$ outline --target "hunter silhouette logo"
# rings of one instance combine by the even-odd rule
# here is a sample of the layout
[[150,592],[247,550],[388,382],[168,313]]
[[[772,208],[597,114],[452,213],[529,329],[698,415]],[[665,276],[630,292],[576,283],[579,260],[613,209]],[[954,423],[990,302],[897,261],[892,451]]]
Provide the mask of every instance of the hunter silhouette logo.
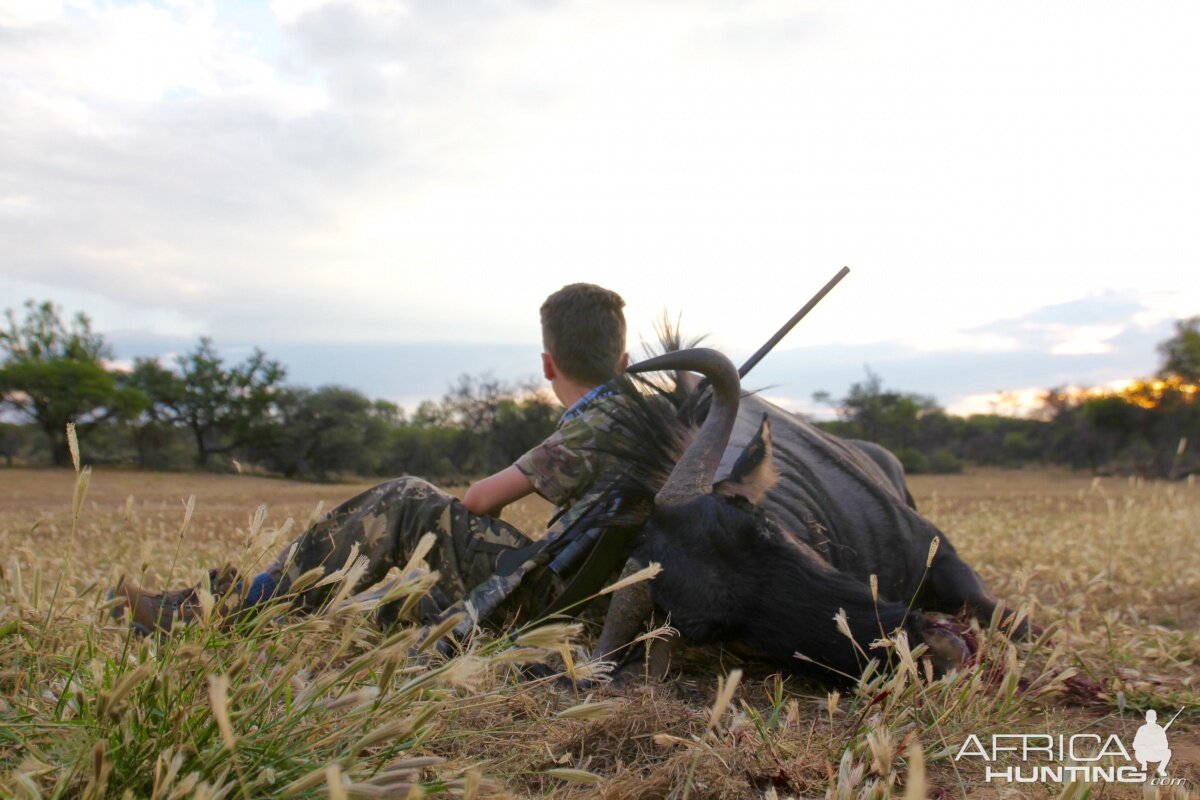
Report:
[[1159,763],[1158,772],[1159,776],[1166,776],[1166,769],[1171,757],[1171,753],[1166,735],[1166,731],[1184,709],[1181,709],[1165,726],[1159,726],[1156,721],[1157,717],[1156,711],[1152,709],[1146,712],[1146,723],[1139,728],[1133,740],[1133,746],[1135,757],[1143,771],[1147,771],[1147,762],[1155,762]]
[[[1152,709],[1145,713],[1145,723],[1138,728],[1129,749],[1117,734],[1103,736],[1093,733],[1059,734],[1042,733],[992,734],[989,739],[972,733],[962,744],[954,761],[977,757],[984,763],[986,782],[1031,783],[1045,782],[1148,783],[1155,786],[1184,785],[1186,780],[1167,777],[1167,768],[1172,756],[1166,732],[1185,709],[1181,708],[1165,725],[1159,725],[1157,712]],[[1147,764],[1158,764],[1156,771]]]

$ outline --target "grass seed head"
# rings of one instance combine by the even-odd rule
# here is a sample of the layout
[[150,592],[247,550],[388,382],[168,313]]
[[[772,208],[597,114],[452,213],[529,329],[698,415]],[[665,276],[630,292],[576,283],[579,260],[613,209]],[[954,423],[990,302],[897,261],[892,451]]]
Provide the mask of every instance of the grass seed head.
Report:
[[235,747],[235,738],[229,714],[229,705],[228,694],[229,684],[228,677],[224,675],[209,674],[208,679],[209,697],[214,718],[219,729],[223,743],[228,750],[232,751]]
[[940,545],[940,537],[934,536],[931,540],[929,546],[925,566],[928,568],[932,567],[933,562]]
[[602,596],[616,592],[633,585],[646,581],[652,580],[663,571],[661,565],[655,561],[645,567],[625,577],[602,589],[598,594]]
[[571,647],[578,638],[582,631],[582,625],[578,623],[549,623],[531,629],[521,633],[516,637],[516,643],[522,647],[534,648],[546,651],[560,651]]
[[556,718],[560,719],[581,720],[586,721],[604,719],[608,717],[623,705],[620,701],[610,700],[606,701],[585,702],[570,707],[555,714]]
[[572,783],[590,786],[598,785],[602,777],[586,770],[571,768],[552,768],[546,770],[544,774],[548,776]]
[[716,728],[725,712],[728,708],[740,683],[743,672],[739,669],[733,669],[726,677],[718,678],[718,683],[716,697],[708,718],[707,729],[711,731]]
[[78,442],[75,423],[69,421],[66,426],[66,435],[69,453],[75,472],[79,474],[80,468],[80,459]]

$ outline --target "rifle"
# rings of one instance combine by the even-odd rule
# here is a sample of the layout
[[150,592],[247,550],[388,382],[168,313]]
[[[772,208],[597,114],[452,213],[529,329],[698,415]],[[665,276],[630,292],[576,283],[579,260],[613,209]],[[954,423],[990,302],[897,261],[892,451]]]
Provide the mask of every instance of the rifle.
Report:
[[1163,728],[1164,732],[1169,728],[1182,712],[1186,707],[1181,707],[1180,709]]
[[814,296],[738,369],[739,378],[744,378],[753,367],[766,355],[844,278],[850,271],[849,267],[843,266]]

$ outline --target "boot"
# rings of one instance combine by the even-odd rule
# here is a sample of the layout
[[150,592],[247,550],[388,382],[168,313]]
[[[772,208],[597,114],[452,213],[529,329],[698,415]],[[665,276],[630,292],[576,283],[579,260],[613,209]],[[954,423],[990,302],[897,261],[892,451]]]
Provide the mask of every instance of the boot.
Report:
[[[201,613],[197,586],[157,593],[148,592],[122,576],[116,587],[109,591],[107,599],[119,601],[111,608],[112,618],[120,620],[127,608],[131,625],[140,635],[149,635],[155,632],[162,634],[169,632],[176,622],[187,624]],[[231,594],[238,583],[238,573],[235,567],[227,566],[209,571],[209,584],[212,595],[216,601]]]

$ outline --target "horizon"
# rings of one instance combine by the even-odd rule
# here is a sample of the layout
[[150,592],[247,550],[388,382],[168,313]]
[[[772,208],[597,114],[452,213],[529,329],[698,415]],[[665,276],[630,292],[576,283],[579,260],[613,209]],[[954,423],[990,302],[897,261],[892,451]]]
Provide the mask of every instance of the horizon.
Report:
[[[357,343],[343,344],[291,342],[276,350],[251,343],[216,350],[229,366],[258,348],[288,371],[284,385],[312,387],[337,386],[357,390],[370,398],[392,402],[410,415],[423,401],[439,401],[461,377],[495,377],[519,391],[523,384],[548,393],[549,385],[532,370],[521,370],[531,362],[539,367],[540,346],[525,344],[472,343],[386,344]],[[853,348],[785,346],[782,342],[743,384],[743,389],[760,394],[779,406],[817,420],[835,419],[841,409],[837,403],[852,386],[872,374],[880,378],[884,390],[930,396],[946,414],[966,417],[976,414],[1028,417],[1041,411],[1047,391],[1061,391],[1080,397],[1119,392],[1141,381],[1153,381],[1156,371],[1152,366],[1129,378],[1092,382],[1064,378],[1050,384],[968,396],[957,404],[947,404],[921,386],[920,379],[901,386],[869,361],[864,361],[854,375],[854,366],[842,353]],[[123,330],[110,334],[96,330],[115,355],[103,360],[108,368],[121,372],[130,370],[136,357],[151,357],[167,368],[175,368],[175,358],[196,348],[200,338],[127,338]],[[354,377],[391,361],[423,375],[417,384],[426,388],[424,394],[394,395],[371,393]],[[817,375],[844,377],[846,384],[815,388],[805,397],[783,391],[788,387],[787,376],[815,363]],[[876,364],[907,365],[912,373],[926,377],[944,363],[944,357],[915,358],[910,354],[884,351]],[[1064,363],[1063,377],[1074,367],[1086,373],[1092,354],[1082,353]],[[643,338],[629,346],[634,359],[643,357],[657,342]],[[86,310],[56,306],[65,323]],[[750,350],[726,353],[738,364],[750,355]],[[298,375],[290,359],[299,354],[303,366]],[[1027,364],[1022,358],[1009,363],[1019,373]],[[154,344],[173,347],[164,353],[152,350]],[[831,399],[818,401],[817,392],[829,393]],[[812,386],[818,386],[820,378],[809,378]],[[413,383],[412,374],[406,374],[405,384]]]

